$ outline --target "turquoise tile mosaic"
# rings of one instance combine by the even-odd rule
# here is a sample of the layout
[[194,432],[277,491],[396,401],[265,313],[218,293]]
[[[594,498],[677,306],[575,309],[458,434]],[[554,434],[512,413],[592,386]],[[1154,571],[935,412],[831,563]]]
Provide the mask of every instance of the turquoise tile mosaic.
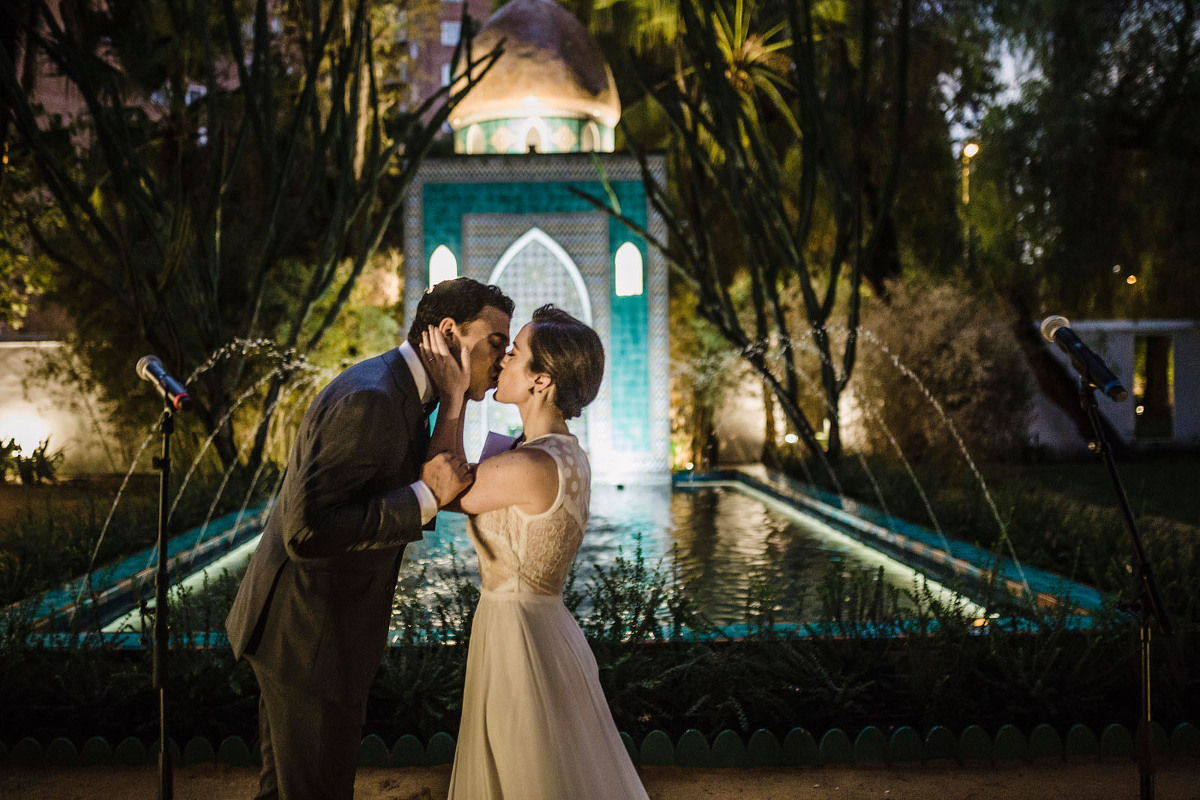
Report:
[[[429,255],[439,246],[444,244],[461,264],[463,260],[463,216],[470,214],[562,214],[594,211],[592,206],[572,192],[571,188],[598,197],[605,197],[605,188],[600,182],[535,182],[426,183],[422,186],[423,262],[427,265]],[[610,287],[612,339],[609,353],[612,406],[612,449],[617,452],[640,453],[651,450],[651,378],[648,294],[618,298]],[[613,181],[610,187],[623,212],[642,227],[646,225],[646,199],[641,181]],[[634,242],[647,262],[647,244],[617,220],[608,220],[608,261],[611,266],[615,252],[625,242]]]

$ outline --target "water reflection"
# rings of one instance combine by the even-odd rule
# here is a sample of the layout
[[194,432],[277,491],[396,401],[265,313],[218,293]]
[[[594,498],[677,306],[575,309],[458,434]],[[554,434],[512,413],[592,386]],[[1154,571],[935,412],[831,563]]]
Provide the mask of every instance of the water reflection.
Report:
[[[769,594],[777,623],[814,621],[820,617],[819,587],[832,572],[884,568],[886,582],[907,590],[913,587],[914,572],[839,535],[818,521],[785,513],[736,490],[720,487],[673,490],[670,486],[593,486],[591,519],[576,564],[577,586],[587,582],[596,566],[608,568],[619,553],[632,558],[640,535],[646,563],[670,569],[676,560],[686,592],[709,618],[720,625],[746,622],[746,598]],[[436,530],[407,549],[398,592],[421,600],[437,590],[438,573],[449,570],[455,556],[478,586],[477,562],[461,515],[440,513]]]

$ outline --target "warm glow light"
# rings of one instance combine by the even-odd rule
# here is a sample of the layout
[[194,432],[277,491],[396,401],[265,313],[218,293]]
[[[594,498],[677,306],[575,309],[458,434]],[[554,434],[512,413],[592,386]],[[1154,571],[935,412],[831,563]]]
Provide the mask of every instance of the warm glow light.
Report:
[[458,277],[458,267],[456,258],[446,245],[441,245],[434,250],[430,258],[429,265],[429,284],[430,288],[443,281]]
[[1136,275],[1129,275],[1126,279],[1126,283],[1130,285],[1136,284],[1138,280]]
[[968,159],[973,158],[979,151],[979,146],[977,143],[971,142],[964,146],[963,151],[963,156]]
[[36,450],[38,444],[49,437],[49,429],[46,423],[32,414],[12,414],[0,419],[0,444],[4,444],[14,439],[24,455],[28,456]]
[[788,432],[784,437],[784,441],[789,444],[793,444],[799,441],[799,437],[794,433]]
[[615,294],[620,297],[641,295],[644,289],[643,276],[643,260],[640,250],[631,242],[626,242],[619,247],[615,256]]

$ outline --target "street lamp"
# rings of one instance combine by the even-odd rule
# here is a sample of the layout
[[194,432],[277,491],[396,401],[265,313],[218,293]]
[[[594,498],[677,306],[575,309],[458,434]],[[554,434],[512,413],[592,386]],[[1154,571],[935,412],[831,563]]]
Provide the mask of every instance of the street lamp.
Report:
[[964,206],[969,205],[969,183],[970,161],[978,153],[980,149],[978,144],[974,142],[969,142],[962,148],[962,199]]
[[971,159],[978,154],[980,147],[976,142],[968,142],[962,149],[962,173],[961,171],[963,213],[965,230],[964,251],[964,264],[969,271],[972,267],[974,259],[971,220],[969,208],[970,196],[969,186],[970,168]]

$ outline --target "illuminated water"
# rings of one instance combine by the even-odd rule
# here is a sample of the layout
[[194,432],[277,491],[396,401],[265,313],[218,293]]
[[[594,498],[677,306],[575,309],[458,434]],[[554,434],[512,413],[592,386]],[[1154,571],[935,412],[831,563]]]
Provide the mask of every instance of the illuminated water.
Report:
[[[664,484],[648,486],[593,486],[591,518],[576,563],[576,591],[585,590],[597,566],[608,570],[620,555],[632,560],[639,545],[648,567],[658,567],[668,576],[677,567],[684,594],[717,626],[747,623],[746,602],[751,595],[761,604],[766,589],[774,624],[803,623],[825,619],[820,592],[830,576],[882,571],[885,583],[909,592],[920,582],[945,602],[954,599],[951,592],[907,566],[861,544],[797,509],[737,484],[676,489]],[[453,591],[444,578],[456,564],[476,586],[479,582],[476,557],[468,539],[463,516],[446,512],[438,516],[437,528],[406,550],[396,597],[416,598],[419,606],[430,608]],[[239,580],[258,541],[257,536],[179,583],[193,592],[224,571]],[[104,627],[108,631],[139,630],[141,612],[135,609]],[[984,611],[968,601],[963,603],[965,613],[983,617]],[[586,616],[591,609],[586,598],[577,611]]]
[[[720,625],[745,623],[746,596],[771,584],[775,586],[775,623],[811,622],[821,618],[819,588],[831,573],[883,569],[885,582],[906,590],[914,588],[914,570],[858,543],[822,523],[778,503],[763,500],[724,486],[684,489],[660,486],[593,486],[591,519],[576,563],[577,589],[593,575],[595,566],[608,567],[619,553],[632,559],[640,537],[642,552],[647,562],[669,571],[676,562],[687,594],[712,621]],[[448,571],[456,557],[478,585],[477,563],[460,514],[439,514],[437,529],[407,549],[398,592],[421,597],[438,589],[438,571]],[[419,580],[421,564],[427,567],[424,583]],[[931,581],[930,587],[940,594],[946,591]]]

